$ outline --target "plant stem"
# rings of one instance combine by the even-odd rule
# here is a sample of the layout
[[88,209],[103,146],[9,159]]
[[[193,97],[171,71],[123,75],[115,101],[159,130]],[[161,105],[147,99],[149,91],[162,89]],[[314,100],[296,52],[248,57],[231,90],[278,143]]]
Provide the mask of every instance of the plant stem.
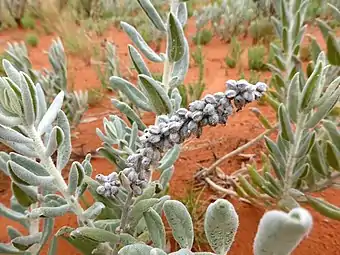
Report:
[[[29,235],[33,235],[39,233],[40,220],[38,219],[30,219],[29,231]],[[38,253],[40,249],[40,245],[42,244],[36,244],[29,248],[29,251],[33,254],[38,254]],[[39,204],[37,203],[35,203],[30,206],[30,211],[32,211],[34,209],[38,208]],[[36,190],[38,189],[36,188],[35,188]]]
[[56,168],[51,157],[45,157],[46,148],[39,134],[33,125],[28,128],[29,136],[32,138],[34,143],[36,152],[40,159],[42,164],[46,167],[51,176],[55,177],[55,183],[57,187],[59,192],[60,192],[67,202],[72,208],[74,213],[78,216],[79,220],[90,227],[94,227],[92,220],[86,219],[83,218],[83,213],[84,211],[80,204],[74,196],[68,193],[68,187],[60,172]]
[[[127,197],[124,205],[123,205],[121,218],[120,221],[119,232],[125,232],[129,214],[131,203],[132,205],[133,197],[133,192],[129,192]],[[118,247],[116,244],[113,250],[113,255],[117,255],[118,253],[117,249]]]
[[268,129],[266,130],[255,138],[250,141],[242,146],[227,154],[222,157],[216,161],[208,168],[203,169],[195,175],[195,178],[198,178],[200,176],[205,175],[205,176],[210,174],[215,168],[231,157],[232,157],[240,153],[246,149],[252,146],[263,139],[265,137],[264,136],[268,135],[272,132],[277,129],[278,125],[279,124],[275,124],[271,129]]
[[303,134],[304,129],[304,125],[306,117],[303,114],[297,121],[295,135],[295,140],[293,145],[290,149],[286,166],[285,171],[284,184],[283,193],[282,197],[284,198],[288,196],[289,196],[289,190],[292,186],[293,182],[293,176],[294,168],[297,162],[297,156],[300,146],[301,141]]
[[119,227],[120,231],[124,232],[126,230],[126,226],[128,219],[130,209],[131,203],[132,205],[133,192],[130,192],[128,195],[122,210],[121,220],[120,225]]

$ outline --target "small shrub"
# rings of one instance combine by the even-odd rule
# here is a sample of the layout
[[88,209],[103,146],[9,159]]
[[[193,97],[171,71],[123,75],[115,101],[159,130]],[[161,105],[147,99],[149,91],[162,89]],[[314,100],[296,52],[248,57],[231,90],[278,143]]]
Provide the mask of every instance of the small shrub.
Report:
[[231,58],[228,56],[226,56],[225,61],[226,65],[230,68],[235,68],[236,66],[236,60],[232,58]]
[[211,41],[212,37],[212,32],[210,30],[206,29],[201,29],[203,30],[198,31],[194,37],[193,36],[193,41],[195,45],[205,45],[209,43]]
[[302,45],[299,52],[299,57],[301,61],[306,62],[310,61],[311,59],[311,51],[310,44],[306,45]]
[[268,18],[261,18],[263,19],[256,20],[252,22],[249,28],[249,33],[251,37],[252,37],[255,44],[259,42],[268,43],[275,38],[275,33],[274,28],[271,22]]
[[250,47],[248,50],[248,65],[250,70],[258,70],[258,71],[267,69],[266,68],[265,61],[265,56],[266,50],[264,46],[262,45],[258,46]]
[[100,88],[93,88],[88,91],[88,103],[90,106],[94,106],[101,102],[102,98],[103,100],[104,95]]
[[202,51],[201,47],[198,46],[195,51],[192,52],[191,56],[195,63],[195,65],[200,66],[200,64],[204,61],[202,53]]
[[31,34],[27,35],[25,40],[26,42],[26,44],[30,45],[28,46],[36,47],[39,43],[39,39],[37,35],[35,34]]
[[237,39],[236,37],[233,37],[231,41],[231,52],[230,54],[226,56],[225,61],[226,65],[231,68],[235,68],[236,67],[236,63],[238,62],[243,51],[242,48],[241,44]]
[[34,18],[29,15],[24,15],[26,16],[22,17],[21,22],[22,27],[25,29],[34,29],[35,27],[35,22]]

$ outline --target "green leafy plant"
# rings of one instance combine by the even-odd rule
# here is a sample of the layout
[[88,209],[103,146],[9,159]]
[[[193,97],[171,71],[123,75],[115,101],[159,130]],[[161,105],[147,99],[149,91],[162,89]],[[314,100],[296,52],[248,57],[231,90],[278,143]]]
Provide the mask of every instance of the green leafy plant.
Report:
[[258,45],[260,46],[255,46],[248,48],[248,63],[249,69],[254,70],[264,70],[268,67],[266,67],[265,59],[266,53],[266,48],[262,45]]
[[21,23],[23,28],[26,29],[34,29],[35,27],[35,22],[34,18],[33,18],[29,15],[24,15],[21,19]]
[[37,35],[35,34],[28,34],[25,39],[26,44],[33,47],[37,47],[39,43],[39,39]]
[[271,42],[275,37],[275,33],[273,25],[269,19],[267,18],[261,18],[255,20],[250,24],[249,29],[249,33],[250,35],[253,39],[253,44],[262,43],[266,44]]
[[196,22],[196,26],[199,31],[201,29],[210,23],[215,34],[224,40],[228,42],[230,41],[232,37],[246,32],[248,24],[253,18],[255,14],[255,3],[251,0],[242,0],[238,1],[227,0],[217,1],[203,6],[200,10],[195,12]]
[[198,45],[205,45],[209,43],[211,41],[212,37],[213,36],[211,31],[207,29],[202,29],[198,31],[197,31],[196,35],[192,39],[195,44]]
[[226,65],[231,68],[235,68],[240,59],[241,55],[243,51],[241,44],[236,37],[233,37],[231,41],[231,53],[226,56],[225,61]]

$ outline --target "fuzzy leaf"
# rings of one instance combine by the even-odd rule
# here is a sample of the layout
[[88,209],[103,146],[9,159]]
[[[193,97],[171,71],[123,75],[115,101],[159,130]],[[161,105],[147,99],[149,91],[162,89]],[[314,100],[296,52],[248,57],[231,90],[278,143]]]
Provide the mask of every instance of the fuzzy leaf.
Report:
[[300,100],[299,82],[299,78],[300,74],[298,73],[296,73],[292,79],[290,83],[288,88],[287,105],[289,115],[294,122],[296,122],[297,121],[299,100]]
[[10,156],[10,160],[25,168],[32,173],[39,176],[50,176],[49,172],[45,168],[43,165],[27,157],[21,155],[14,152],[12,152],[8,155]]
[[168,186],[174,172],[174,167],[172,166],[167,169],[163,170],[163,171],[159,179],[161,186],[162,184],[163,189],[166,189],[167,185]]
[[259,120],[263,126],[267,129],[271,129],[272,127],[272,126],[269,121],[267,117],[257,108],[251,108],[251,110],[254,114]]
[[180,246],[182,248],[186,248],[191,249],[193,244],[194,238],[194,233],[192,220],[190,215],[187,209],[181,202],[174,200],[169,200],[164,203],[163,209],[167,220],[172,230],[172,235],[173,233],[174,238]]
[[340,45],[339,41],[333,33],[329,33],[328,35],[327,42],[327,55],[329,63],[336,66],[340,66]]
[[75,164],[76,163],[73,163],[70,170],[69,174],[68,183],[68,192],[71,196],[72,195],[75,193],[78,186],[79,179],[79,175],[77,167]]
[[38,234],[34,234],[27,236],[21,236],[13,239],[11,242],[13,246],[22,251],[25,251],[31,247],[32,245],[37,244],[40,242],[42,235],[42,233],[36,233]]
[[184,32],[181,24],[177,17],[175,16],[170,12],[168,19],[168,40],[167,44],[168,46],[167,50],[168,58],[170,62],[176,62],[180,60],[183,56],[185,51],[184,40]]
[[150,106],[149,99],[137,88],[131,83],[119,77],[113,76],[110,79],[110,85],[114,90],[117,89],[119,90],[126,95],[131,102],[132,102],[138,107],[144,110],[149,112],[153,110],[151,108]]
[[153,5],[150,0],[138,0],[138,2],[139,4],[147,15],[150,20],[155,26],[157,29],[163,32],[166,32],[166,28],[164,23],[161,17]]
[[293,133],[289,117],[285,107],[282,103],[279,107],[279,112],[278,112],[280,127],[281,134],[284,139],[292,143],[294,143],[294,133]]
[[100,202],[96,202],[89,207],[89,208],[84,211],[83,216],[86,219],[96,219],[100,214],[105,207],[106,206],[102,203]]
[[70,232],[70,237],[75,238],[79,238],[79,237],[87,239],[100,243],[107,242],[113,245],[118,243],[120,239],[119,236],[106,230],[88,227],[80,227]]
[[40,135],[43,135],[50,127],[55,120],[62,106],[64,98],[64,93],[62,90],[55,98],[46,112],[39,124],[37,130]]
[[29,138],[11,128],[10,128],[0,125],[0,139],[2,139],[6,141],[9,141],[19,143],[30,144],[32,141],[33,140]]
[[281,166],[284,166],[285,164],[285,160],[283,155],[276,143],[271,140],[270,138],[266,137],[265,138],[266,145],[271,154],[278,162]]
[[71,135],[71,134],[69,122],[67,117],[63,111],[59,111],[58,115],[57,116],[57,124],[61,129],[62,130],[64,135],[62,143],[59,145],[57,153],[57,168],[60,172],[68,163],[72,152]]
[[142,84],[143,88],[147,91],[149,100],[153,107],[153,108],[158,115],[170,113],[172,108],[170,99],[165,90],[152,78],[145,75],[139,75],[138,77]]
[[4,70],[6,74],[16,85],[17,86],[19,86],[21,78],[20,73],[7,59],[3,59],[2,61],[2,65]]
[[163,59],[156,53],[150,48],[143,38],[134,27],[125,22],[122,22],[120,23],[123,29],[136,46],[138,48],[139,48],[142,53],[150,60],[157,63],[163,62]]
[[335,123],[331,121],[327,120],[323,120],[323,126],[326,130],[334,145],[338,147],[337,148],[340,152],[340,142],[339,144],[340,138],[340,133]]
[[52,156],[54,153],[64,141],[64,134],[61,128],[57,126],[55,126],[52,130],[49,136],[48,143],[47,143],[45,155],[48,157]]
[[[310,77],[308,79],[305,86],[304,87],[301,96],[301,102],[300,109],[303,110],[308,110],[312,108],[315,104],[318,98],[315,98],[316,93],[315,93],[318,89],[320,77],[321,72],[323,67],[322,62],[318,62]],[[322,54],[324,53],[319,53]]]
[[10,173],[13,180],[19,184],[37,186],[49,189],[54,188],[54,177],[50,176],[38,176],[30,172],[30,171],[23,167],[12,161],[9,161],[7,165]]
[[68,204],[67,203],[67,201],[61,196],[57,194],[47,194],[43,199],[43,206],[46,207],[57,207]]
[[134,66],[134,67],[138,73],[138,74],[142,74],[152,77],[152,75],[146,65],[142,57],[139,53],[135,48],[135,47],[129,44],[128,46],[129,54],[131,60]]
[[182,26],[183,28],[187,22],[188,18],[188,12],[186,3],[180,2],[177,11],[177,17],[180,22]]
[[188,42],[186,38],[184,36],[183,48],[184,46],[184,51],[183,56],[179,61],[175,62],[172,73],[172,78],[177,77],[177,78],[176,82],[172,83],[171,86],[172,88],[176,87],[182,83],[183,83],[184,80],[189,68],[190,60],[190,51]]
[[69,227],[62,227],[56,234],[55,236],[59,237],[60,236],[64,239],[68,241],[71,245],[78,249],[82,254],[87,255],[93,255],[92,251],[98,246],[98,242],[93,241],[87,238],[83,238],[83,236],[79,236],[76,238],[74,238],[69,236],[70,234],[74,229]]
[[157,167],[162,171],[163,171],[169,168],[175,163],[178,158],[180,154],[181,148],[182,147],[176,144],[173,148],[166,152],[166,153],[163,157],[160,162],[160,165]]
[[[29,193],[26,193],[24,189],[25,188],[22,188],[14,182],[12,182],[11,185],[12,190],[13,194],[16,198],[19,204],[23,206],[24,207],[28,207],[32,204],[38,201],[37,194],[34,189],[30,189],[34,192]],[[28,188],[30,187],[25,187]],[[33,195],[31,194],[33,193]],[[35,192],[35,195],[34,193]]]
[[151,207],[149,210],[143,213],[144,217],[148,230],[150,236],[154,247],[162,249],[165,249],[166,243],[165,227],[164,227],[161,216],[153,209]]
[[337,149],[335,145],[328,141],[327,142],[327,151],[326,156],[328,164],[333,168],[338,171],[340,171],[340,153],[338,149]]
[[320,174],[323,176],[327,176],[328,174],[328,168],[325,159],[326,158],[320,146],[316,141],[311,149],[309,156],[309,159],[313,168],[314,169]]
[[49,218],[54,218],[65,215],[67,213],[71,210],[71,208],[68,204],[57,207],[40,207],[36,209],[33,209],[30,213],[29,211],[28,217],[32,219],[36,219],[40,217]]
[[20,76],[20,84],[23,107],[25,118],[27,125],[31,125],[34,123],[35,119],[35,114],[37,101],[36,92],[35,88],[31,79],[28,77],[26,82],[25,75],[25,73],[21,73]]
[[232,204],[226,200],[222,199],[218,199],[213,203],[208,206],[206,213],[204,224],[205,233],[208,241],[211,247],[215,253],[220,254],[226,254],[229,250],[233,242],[239,225],[239,221],[238,216]]
[[324,92],[322,96],[317,102],[316,107],[320,107],[321,105],[325,103],[325,101],[329,100],[329,99],[339,87],[340,81],[340,76],[336,78],[335,78],[327,87],[325,92]]
[[10,219],[14,221],[19,222],[22,224],[24,224],[26,220],[26,216],[23,214],[15,211],[11,209],[6,207],[1,203],[0,204],[0,215]]
[[340,88],[337,89],[337,90],[333,92],[333,94],[329,96],[327,100],[325,100],[322,104],[318,106],[318,108],[314,114],[310,117],[306,124],[306,128],[312,128],[316,125],[324,118],[325,118],[334,107],[338,101],[340,97]]
[[36,116],[35,125],[38,125],[40,121],[41,121],[47,110],[46,98],[45,97],[43,89],[42,89],[40,84],[37,84],[36,86],[37,104],[37,109]]
[[338,220],[340,220],[340,208],[320,198],[318,198],[310,196],[306,196],[309,204],[311,207],[323,215],[331,219]]
[[143,255],[150,254],[150,252],[153,248],[153,247],[143,244],[131,244],[133,245],[124,246],[120,251],[119,249],[118,255]]
[[118,109],[125,115],[135,123],[138,125],[139,130],[142,130],[146,129],[146,126],[134,110],[127,104],[118,100],[114,99],[111,100],[111,101],[114,106]]
[[158,198],[149,198],[151,199],[146,199],[141,201],[137,203],[133,206],[129,215],[130,223],[131,221],[130,226],[134,227],[138,224],[139,220],[143,217],[143,213],[149,210],[149,208],[153,206],[160,201],[159,200]]
[[304,237],[308,235],[312,227],[313,221],[311,214],[306,210],[302,208],[295,208],[288,213],[288,214],[281,211],[277,211],[275,210],[265,213],[259,224],[257,233],[254,242],[254,255],[277,254],[290,254],[294,250]]

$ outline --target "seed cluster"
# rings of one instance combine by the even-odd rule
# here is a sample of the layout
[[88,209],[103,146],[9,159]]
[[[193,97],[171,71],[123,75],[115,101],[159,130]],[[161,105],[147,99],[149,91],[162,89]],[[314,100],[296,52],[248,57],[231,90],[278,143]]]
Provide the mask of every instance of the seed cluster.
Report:
[[150,167],[156,165],[161,158],[162,154],[170,149],[176,144],[182,143],[193,134],[200,138],[203,126],[215,126],[218,124],[226,124],[228,117],[233,113],[233,103],[238,112],[247,104],[260,98],[267,89],[267,85],[261,82],[259,82],[254,85],[249,83],[245,80],[230,80],[226,82],[227,89],[225,93],[219,92],[212,95],[207,95],[202,99],[190,103],[189,108],[180,108],[175,113],[170,116],[160,116],[156,124],[148,127],[140,138],[142,146],[136,153],[129,156],[126,161],[127,167],[120,173],[113,172],[107,176],[97,174],[96,178],[101,184],[96,191],[100,194],[108,197],[116,195],[121,185],[125,188],[131,189],[135,196],[141,195],[144,189],[148,184],[151,174]]

